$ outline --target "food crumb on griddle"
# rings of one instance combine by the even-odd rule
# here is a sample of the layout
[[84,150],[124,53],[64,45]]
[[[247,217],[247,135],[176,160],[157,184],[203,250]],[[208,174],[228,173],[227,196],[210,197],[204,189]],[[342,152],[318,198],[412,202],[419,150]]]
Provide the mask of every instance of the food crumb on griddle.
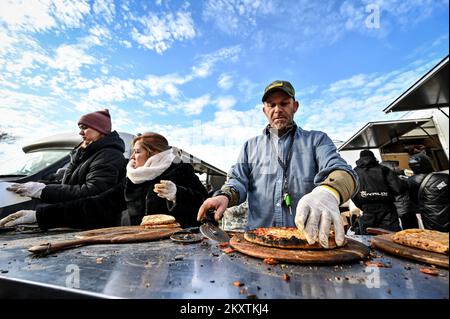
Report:
[[437,276],[439,275],[439,271],[435,268],[420,268],[420,272],[424,273],[425,274],[433,276]]
[[232,283],[234,284],[233,285],[237,287],[240,287],[244,285],[244,283],[239,282],[241,281],[236,281]]
[[284,273],[282,278],[284,279],[282,280],[289,281],[290,280],[290,276],[289,275],[285,273],[285,275]]
[[271,258],[266,258],[262,260],[264,261],[263,262],[269,265],[274,265],[279,264],[279,261],[277,259]]

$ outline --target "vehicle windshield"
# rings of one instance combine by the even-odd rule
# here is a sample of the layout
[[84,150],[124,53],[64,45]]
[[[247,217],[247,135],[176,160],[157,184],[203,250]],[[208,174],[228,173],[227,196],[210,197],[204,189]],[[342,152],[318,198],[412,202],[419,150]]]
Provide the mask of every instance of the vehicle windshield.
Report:
[[0,167],[0,176],[10,175],[21,176],[25,176],[34,174],[47,167],[69,154],[70,150],[43,150],[34,152],[26,153],[22,153],[22,154],[8,159],[3,162]]

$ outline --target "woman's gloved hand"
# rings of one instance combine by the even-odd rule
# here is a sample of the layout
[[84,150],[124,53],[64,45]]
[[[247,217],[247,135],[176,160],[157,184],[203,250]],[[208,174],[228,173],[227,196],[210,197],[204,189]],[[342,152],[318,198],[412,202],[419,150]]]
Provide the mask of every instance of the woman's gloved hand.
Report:
[[154,191],[159,197],[164,198],[170,201],[175,202],[177,189],[176,185],[172,182],[168,180],[161,180],[160,183],[154,185]]
[[318,186],[311,192],[302,197],[298,203],[296,210],[295,222],[300,231],[304,231],[305,236],[309,244],[313,244],[319,240],[321,247],[328,248],[328,241],[331,224],[332,222],[334,226],[336,246],[342,246],[345,239],[345,234],[343,225],[340,216],[339,201],[333,191],[324,186]]
[[11,214],[4,218],[0,220],[0,227],[11,227],[24,224],[33,224],[37,222],[36,217],[36,211],[32,210],[21,210],[17,212],[12,214]]
[[43,183],[35,182],[27,182],[22,184],[20,183],[16,183],[6,188],[7,190],[12,191],[22,196],[26,196],[36,198],[40,198],[41,196],[42,190],[47,186]]

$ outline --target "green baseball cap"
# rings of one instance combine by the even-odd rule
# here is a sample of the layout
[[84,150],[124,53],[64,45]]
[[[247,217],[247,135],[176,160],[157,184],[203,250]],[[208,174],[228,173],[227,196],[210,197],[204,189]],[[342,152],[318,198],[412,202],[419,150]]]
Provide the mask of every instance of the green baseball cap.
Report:
[[277,80],[271,83],[265,88],[263,97],[262,98],[262,102],[264,102],[269,94],[274,91],[276,90],[280,90],[284,92],[294,99],[295,101],[295,90],[291,83],[287,81],[279,80]]

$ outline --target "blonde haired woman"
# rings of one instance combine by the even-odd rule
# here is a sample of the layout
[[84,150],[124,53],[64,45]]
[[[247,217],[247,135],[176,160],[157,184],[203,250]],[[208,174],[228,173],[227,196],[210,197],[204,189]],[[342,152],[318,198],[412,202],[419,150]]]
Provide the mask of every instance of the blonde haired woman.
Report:
[[157,133],[149,132],[134,138],[133,143],[133,153],[127,167],[127,178],[125,186],[125,199],[131,225],[139,224],[143,216],[149,214],[172,214],[182,226],[192,226],[197,224],[196,215],[201,204],[207,197],[206,190],[195,173],[191,165],[186,163],[181,163],[180,159],[175,156],[165,137]]

